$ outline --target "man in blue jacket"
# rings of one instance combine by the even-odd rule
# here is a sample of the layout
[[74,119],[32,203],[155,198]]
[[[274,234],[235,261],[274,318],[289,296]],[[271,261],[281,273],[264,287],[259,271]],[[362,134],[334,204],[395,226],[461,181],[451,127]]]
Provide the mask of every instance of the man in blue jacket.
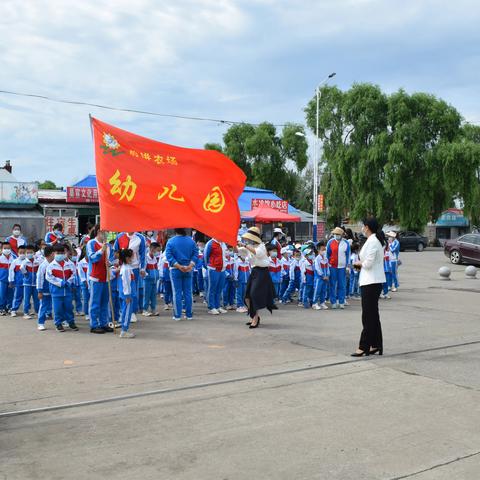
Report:
[[198,259],[198,249],[194,240],[186,235],[186,229],[179,228],[175,230],[176,235],[167,242],[165,254],[170,267],[170,274],[172,286],[174,311],[174,320],[177,321],[181,320],[182,308],[182,303],[185,303],[186,316],[187,320],[193,320],[193,299],[192,295],[193,275],[193,270]]

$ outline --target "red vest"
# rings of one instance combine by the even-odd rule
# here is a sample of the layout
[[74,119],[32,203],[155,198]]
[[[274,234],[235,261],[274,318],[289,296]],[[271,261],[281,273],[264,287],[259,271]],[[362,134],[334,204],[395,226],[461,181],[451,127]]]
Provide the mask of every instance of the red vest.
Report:
[[218,271],[222,271],[223,267],[223,251],[222,246],[218,242],[212,241],[211,246],[208,266],[213,268]]
[[[101,260],[95,263],[91,263],[91,267],[90,276],[100,282],[106,282],[107,280],[106,256],[103,252]],[[101,250],[102,246],[96,241],[94,244],[94,250],[97,251]]]

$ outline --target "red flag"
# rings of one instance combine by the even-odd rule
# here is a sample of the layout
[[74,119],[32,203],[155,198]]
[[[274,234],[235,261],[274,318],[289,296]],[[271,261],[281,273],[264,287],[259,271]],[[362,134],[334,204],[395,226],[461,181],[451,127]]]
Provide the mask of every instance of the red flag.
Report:
[[96,171],[99,196],[101,224],[102,229],[114,231],[138,231],[174,228],[194,228],[208,235],[235,245],[240,219],[238,199],[244,188],[246,177],[242,170],[231,160],[219,152],[173,146],[136,135],[91,118],[95,149]]

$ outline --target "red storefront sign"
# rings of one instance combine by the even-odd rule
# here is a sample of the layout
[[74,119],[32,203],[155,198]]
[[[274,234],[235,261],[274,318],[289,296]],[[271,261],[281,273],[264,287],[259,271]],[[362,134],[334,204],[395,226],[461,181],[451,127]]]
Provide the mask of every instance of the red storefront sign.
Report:
[[67,187],[67,203],[98,203],[98,191],[96,187]]
[[257,199],[253,198],[251,201],[251,210],[258,207],[265,206],[277,210],[284,213],[288,213],[289,202],[285,200]]
[[324,196],[323,194],[319,194],[317,198],[318,199],[317,204],[317,209],[319,213],[323,213],[324,211],[325,204],[324,203]]

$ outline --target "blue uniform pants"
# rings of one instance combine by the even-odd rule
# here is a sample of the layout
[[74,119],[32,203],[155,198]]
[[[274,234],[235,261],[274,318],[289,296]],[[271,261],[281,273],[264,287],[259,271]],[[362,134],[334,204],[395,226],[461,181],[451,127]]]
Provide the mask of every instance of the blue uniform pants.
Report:
[[223,303],[225,307],[233,305],[235,300],[235,286],[233,278],[230,278],[225,280],[225,284],[223,292]]
[[337,303],[342,305],[345,303],[346,289],[346,268],[338,268],[330,267],[330,300],[333,305]]
[[311,278],[307,278],[307,283],[306,281],[303,285],[303,302],[304,308],[309,308],[311,307],[313,303],[314,291],[314,280],[312,276],[309,277]]
[[89,300],[90,298],[88,286],[87,282],[82,282],[81,287],[81,291],[83,302],[83,308],[84,308],[83,312],[87,317],[89,314]]
[[152,311],[156,311],[157,301],[157,284],[155,278],[147,277],[144,281],[144,305],[143,307],[146,312],[150,307]]
[[212,269],[208,269],[208,284],[209,284],[207,301],[209,310],[216,309],[220,308],[221,297],[225,281],[225,272],[220,272]]
[[15,285],[14,289],[14,293],[12,305],[12,311],[17,311],[22,303],[23,297],[24,289],[23,285],[19,286]]
[[329,294],[329,280],[324,280],[323,277],[318,277],[315,284],[314,297],[314,304],[323,304],[326,300]]
[[383,294],[386,295],[388,294],[391,283],[391,272],[386,272],[385,271],[386,281],[383,285]]
[[280,295],[281,283],[279,282],[273,282],[274,289],[275,295],[274,299],[280,299]]
[[172,283],[170,277],[167,279],[164,278],[163,284],[164,294],[164,300],[166,305],[170,305],[172,302]]
[[360,297],[359,282],[359,272],[357,271],[352,271],[350,274],[350,296]]
[[[135,291],[133,295],[132,296],[132,312],[135,313],[137,312],[139,307],[140,293],[140,269],[138,268],[134,268],[136,269],[133,269],[135,284]],[[143,300],[143,288],[142,290],[142,302]]]
[[29,314],[31,305],[31,299],[33,302],[34,310],[37,314],[39,311],[39,303],[37,291],[36,286],[26,285],[24,287],[24,291],[23,306],[24,314]]
[[180,319],[182,315],[182,306],[184,302],[187,319],[188,318],[192,318],[193,314],[193,299],[192,295],[193,279],[192,272],[182,272],[177,269],[172,269],[170,272],[173,297],[174,312],[174,316],[176,319]]
[[79,286],[74,286],[76,287],[72,287],[72,294],[75,305],[75,311],[78,313],[82,313],[83,311],[82,299],[81,292],[81,287]]
[[282,277],[282,280],[280,292],[280,298],[282,298],[282,300],[285,293],[288,288],[289,284],[289,275],[287,274]]
[[9,288],[9,284],[8,281],[4,281],[0,282],[0,310],[5,310],[11,308],[13,297],[13,288]]
[[90,300],[89,305],[90,327],[93,328],[101,328],[107,326],[109,314],[108,312],[109,306],[109,299],[108,284],[105,282],[90,281]]
[[293,294],[294,294],[296,289],[300,289],[300,274],[295,274],[295,278],[289,280],[289,285],[282,298],[282,301],[286,302],[287,301],[291,301],[291,298]]
[[121,297],[120,300],[121,309],[120,312],[120,322],[122,331],[128,331],[133,311],[133,299],[134,298],[130,297],[130,301],[128,304],[125,297]]
[[[113,290],[112,288],[112,298],[114,317],[116,322],[121,322],[121,301],[118,290]],[[109,314],[109,322],[112,322],[112,310],[110,306],[108,310]]]
[[59,326],[62,322],[66,321],[69,325],[74,323],[73,305],[72,300],[72,296],[69,292],[66,296],[52,296],[53,307],[54,317],[54,322],[55,326]]
[[241,307],[245,306],[245,302],[244,302],[246,287],[246,283],[242,282],[239,282],[237,286],[236,293],[236,303],[237,307]]
[[396,261],[390,261],[391,271],[391,277],[390,286],[393,287],[397,288],[399,287],[398,276],[398,262]]
[[52,298],[50,294],[45,294],[44,292],[43,295],[41,302],[40,300],[40,305],[38,319],[38,324],[40,325],[44,325],[46,320],[47,315],[51,314],[52,310]]

